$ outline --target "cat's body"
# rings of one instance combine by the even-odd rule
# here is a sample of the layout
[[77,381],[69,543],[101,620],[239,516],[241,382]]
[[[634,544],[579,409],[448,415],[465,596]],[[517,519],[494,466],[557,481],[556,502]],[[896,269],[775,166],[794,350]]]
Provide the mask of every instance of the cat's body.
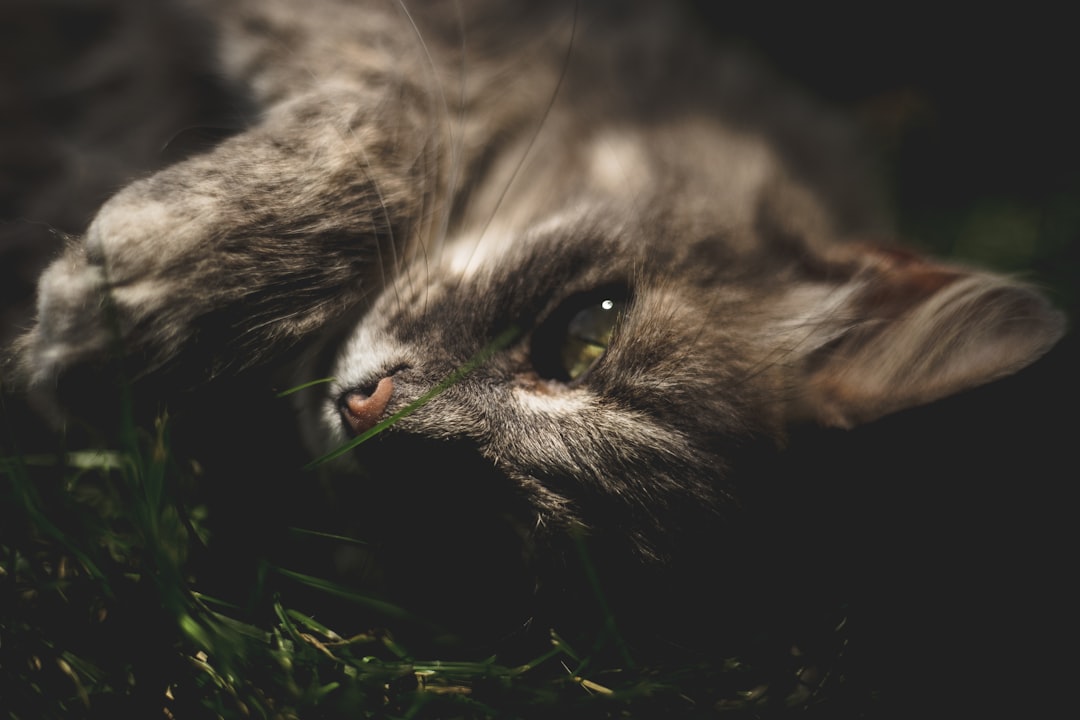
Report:
[[[626,566],[686,568],[709,557],[724,576],[743,573],[742,547],[717,528],[739,528],[740,497],[764,482],[790,426],[808,421],[847,428],[1008,375],[1036,359],[1060,337],[1063,320],[1036,291],[1000,276],[937,263],[877,244],[889,227],[860,150],[846,126],[733,53],[720,52],[685,26],[676,11],[611,3],[318,2],[207,0],[189,4],[216,43],[208,54],[252,120],[246,129],[209,150],[130,185],[106,203],[88,229],[41,277],[36,324],[19,343],[19,363],[29,384],[79,413],[103,401],[92,379],[119,344],[125,369],[145,380],[184,390],[279,370],[296,383],[331,375],[334,381],[297,393],[297,424],[313,456],[323,455],[422,399],[382,435],[327,466],[347,477],[364,469],[364,487],[350,489],[412,554],[447,536],[512,563],[550,548],[544,572],[568,563],[577,529]],[[468,566],[468,578],[495,572],[465,553],[440,564]],[[596,331],[595,355],[567,339],[582,326]],[[456,574],[446,567],[432,576],[448,583]]]

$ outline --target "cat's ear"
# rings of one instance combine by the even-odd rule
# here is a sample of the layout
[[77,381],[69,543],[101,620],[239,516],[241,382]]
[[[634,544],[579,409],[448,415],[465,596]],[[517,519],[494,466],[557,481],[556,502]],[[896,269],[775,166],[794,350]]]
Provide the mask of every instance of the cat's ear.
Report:
[[1065,319],[1037,290],[1003,276],[944,264],[902,251],[867,246],[847,247],[846,271],[793,289],[787,300],[790,349],[795,374],[793,416],[809,417],[829,426],[850,427],[908,407],[924,404],[1014,373],[1047,352],[1064,333]]

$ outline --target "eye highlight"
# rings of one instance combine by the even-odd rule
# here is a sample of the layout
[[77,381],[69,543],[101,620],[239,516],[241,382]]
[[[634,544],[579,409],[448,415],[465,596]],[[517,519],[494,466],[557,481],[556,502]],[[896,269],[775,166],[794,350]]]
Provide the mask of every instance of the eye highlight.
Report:
[[608,287],[570,297],[537,328],[533,338],[532,357],[535,370],[541,377],[571,383],[584,379],[605,354],[611,342],[618,321],[627,304],[625,290]]

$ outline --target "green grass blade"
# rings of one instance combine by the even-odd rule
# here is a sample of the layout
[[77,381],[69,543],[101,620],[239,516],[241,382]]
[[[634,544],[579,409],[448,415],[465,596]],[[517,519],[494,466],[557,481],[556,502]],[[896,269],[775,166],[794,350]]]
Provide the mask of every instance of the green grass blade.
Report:
[[520,336],[521,330],[515,326],[511,326],[493,340],[472,358],[416,400],[344,445],[314,460],[305,467],[309,469],[344,455],[353,449],[419,409],[450,387],[458,382],[486,362],[495,354],[509,345]]

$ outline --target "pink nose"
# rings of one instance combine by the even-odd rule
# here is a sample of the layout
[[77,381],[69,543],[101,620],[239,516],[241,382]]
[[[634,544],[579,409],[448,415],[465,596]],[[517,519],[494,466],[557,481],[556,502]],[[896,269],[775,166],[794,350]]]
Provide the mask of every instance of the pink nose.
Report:
[[377,424],[382,417],[393,393],[393,381],[391,377],[384,377],[379,381],[374,390],[370,395],[358,390],[351,392],[345,396],[341,411],[343,419],[356,435],[363,433]]

